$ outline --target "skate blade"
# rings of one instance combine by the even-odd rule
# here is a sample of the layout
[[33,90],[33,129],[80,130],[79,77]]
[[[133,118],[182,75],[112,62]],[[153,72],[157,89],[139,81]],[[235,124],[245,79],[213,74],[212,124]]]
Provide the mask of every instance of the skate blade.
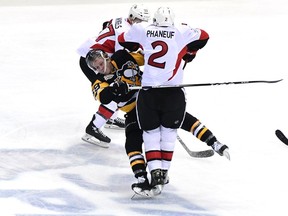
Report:
[[[140,195],[142,197],[150,198],[154,196],[154,195],[151,190],[144,190],[140,188],[136,187],[135,186],[132,190],[136,193],[134,194]],[[132,199],[134,197],[133,195]]]
[[125,128],[122,128],[116,125],[110,124],[106,124],[105,123],[104,128],[109,129],[121,130],[125,130]]
[[163,189],[163,185],[157,185],[155,186],[151,189],[151,190],[153,194],[153,196],[155,196],[160,195]]
[[101,141],[92,136],[88,134],[85,134],[82,138],[82,140],[87,142],[91,144],[92,144],[105,148],[109,148],[109,143]]
[[226,148],[223,152],[223,156],[225,156],[229,161],[230,159],[230,155],[227,149]]

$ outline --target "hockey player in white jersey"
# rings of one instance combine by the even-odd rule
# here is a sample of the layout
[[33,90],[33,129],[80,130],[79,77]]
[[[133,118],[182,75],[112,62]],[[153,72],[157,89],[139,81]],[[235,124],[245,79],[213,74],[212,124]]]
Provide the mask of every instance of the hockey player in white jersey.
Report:
[[[203,30],[189,27],[188,25],[182,24],[178,26],[174,25],[174,13],[169,7],[160,7],[154,15],[153,24],[145,27],[140,24],[133,25],[127,32],[121,34],[118,39],[119,43],[126,48],[140,44],[144,51],[145,60],[144,71],[142,77],[142,86],[169,85],[178,85],[182,83],[184,62],[182,60],[187,53],[195,53],[206,45],[209,35]],[[151,187],[155,188],[156,193],[161,193],[162,188],[166,180],[167,174],[170,167],[177,135],[177,130],[182,124],[185,114],[186,102],[184,89],[180,88],[163,88],[159,89],[143,89],[139,91],[137,102],[137,118],[140,126],[143,131],[143,136],[147,165],[151,174]],[[223,153],[227,146],[215,141],[212,147],[215,151]]]

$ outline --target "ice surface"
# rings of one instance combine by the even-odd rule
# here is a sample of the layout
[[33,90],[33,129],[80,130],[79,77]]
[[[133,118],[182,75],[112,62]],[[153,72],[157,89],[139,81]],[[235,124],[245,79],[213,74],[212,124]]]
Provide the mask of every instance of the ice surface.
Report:
[[[26,1],[20,5],[18,0],[0,2],[0,25],[1,29],[0,52],[0,207],[2,216],[99,215],[149,215],[238,216],[259,216],[269,215],[286,216],[288,212],[287,201],[288,188],[287,181],[288,148],[276,138],[274,131],[279,128],[288,135],[287,118],[287,40],[288,36],[287,23],[288,13],[286,1],[276,0],[255,1],[220,0],[208,1],[184,1],[180,3],[171,1],[148,2],[151,11],[162,5],[171,6],[176,13],[176,21],[188,23],[192,26],[202,28],[209,33],[210,39],[206,47],[200,51],[195,60],[186,67],[185,83],[219,82],[253,80],[271,80],[283,78],[283,82],[276,84],[253,84],[187,88],[188,111],[200,119],[217,137],[220,141],[230,146],[231,162],[217,155],[206,159],[192,159],[178,143],[176,147],[171,169],[169,174],[170,182],[159,197],[152,199],[131,199],[132,195],[131,184],[135,182],[124,147],[124,132],[104,129],[102,130],[112,138],[111,148],[105,149],[85,143],[80,139],[98,105],[93,99],[90,89],[90,84],[79,68],[76,50],[83,41],[99,32],[103,21],[119,16],[126,16],[131,1],[115,2],[105,1],[100,4],[95,1],[70,1],[54,1],[48,5],[41,5],[35,1]],[[179,131],[179,134],[191,150],[201,150],[209,148],[187,132]]]

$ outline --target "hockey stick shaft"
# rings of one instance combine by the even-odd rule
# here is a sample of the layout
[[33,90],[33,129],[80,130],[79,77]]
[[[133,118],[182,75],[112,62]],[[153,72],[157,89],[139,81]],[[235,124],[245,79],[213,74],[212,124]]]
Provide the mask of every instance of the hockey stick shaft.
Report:
[[191,87],[208,86],[226,85],[239,84],[244,84],[261,83],[276,83],[281,81],[284,79],[280,79],[278,80],[261,80],[245,81],[241,81],[223,82],[207,83],[189,84],[171,85],[166,85],[148,86],[129,86],[129,89],[132,90],[142,89],[163,88],[174,88]]
[[195,151],[191,151],[187,146],[184,141],[183,141],[179,135],[177,135],[177,139],[182,146],[188,154],[192,157],[199,158],[203,158],[210,157],[214,155],[214,151],[210,149],[211,150]]

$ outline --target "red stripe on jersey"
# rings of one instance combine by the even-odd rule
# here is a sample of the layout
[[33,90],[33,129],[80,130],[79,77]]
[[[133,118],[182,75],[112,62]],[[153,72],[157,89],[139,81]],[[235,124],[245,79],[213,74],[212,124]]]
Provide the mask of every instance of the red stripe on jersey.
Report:
[[120,43],[124,43],[125,41],[124,37],[124,33],[121,33],[118,37],[118,42]]
[[114,112],[110,110],[106,107],[104,107],[101,103],[98,109],[97,113],[102,116],[106,119],[110,119]]
[[209,36],[207,32],[201,29],[199,30],[201,30],[201,34],[199,40],[204,40],[209,39]]
[[108,28],[109,31],[102,34],[100,33],[101,34],[97,37],[96,42],[100,41],[101,40],[106,37],[116,36],[115,35],[115,31],[113,27],[113,25],[109,25]]
[[182,58],[187,52],[187,46],[185,46],[180,52],[178,55],[176,63],[175,68],[173,71],[173,72],[172,76],[167,80],[171,80],[176,74],[178,70],[182,60]]
[[169,151],[162,151],[162,160],[171,161],[173,156],[173,151],[171,152],[172,151],[167,152]]
[[111,40],[107,40],[102,44],[97,43],[90,47],[90,48],[98,50],[101,50],[109,54],[111,54],[115,53],[115,41]]
[[155,151],[149,151],[145,152],[145,154],[147,162],[149,161],[156,160],[161,160],[161,152],[157,150],[153,150]]

